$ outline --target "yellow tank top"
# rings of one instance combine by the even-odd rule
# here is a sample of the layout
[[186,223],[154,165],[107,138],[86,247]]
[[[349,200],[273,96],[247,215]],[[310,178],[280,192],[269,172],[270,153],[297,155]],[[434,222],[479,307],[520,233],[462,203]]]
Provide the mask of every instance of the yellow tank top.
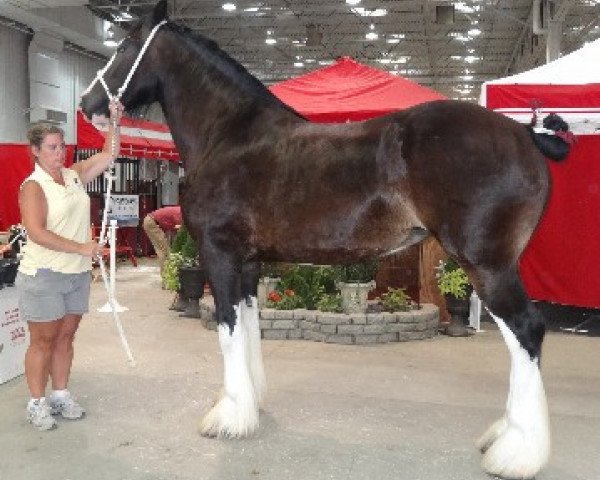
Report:
[[[38,182],[42,189],[46,198],[48,209],[46,221],[46,229],[65,238],[81,243],[91,241],[90,220],[90,200],[77,174],[74,170],[63,168],[62,175],[66,186],[56,183],[51,176],[36,163],[34,171],[23,183],[32,180]],[[61,252],[48,249],[28,239],[22,251],[23,256],[18,270],[27,275],[35,275],[39,268],[48,269],[62,273],[81,273],[92,269],[92,259],[78,254]]]

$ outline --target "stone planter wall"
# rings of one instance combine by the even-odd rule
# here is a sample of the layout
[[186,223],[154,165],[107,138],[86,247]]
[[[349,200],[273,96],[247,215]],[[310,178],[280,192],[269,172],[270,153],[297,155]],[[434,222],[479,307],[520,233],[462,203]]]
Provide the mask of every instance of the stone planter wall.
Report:
[[[329,313],[303,309],[291,310],[260,309],[260,319],[261,337],[265,339],[303,339],[330,343],[347,344],[369,344],[419,340],[433,337],[437,333],[439,321],[439,308],[432,304],[423,304],[421,309],[407,312],[357,314]],[[201,301],[201,319],[206,328],[216,330],[216,323],[214,319],[214,306]]]

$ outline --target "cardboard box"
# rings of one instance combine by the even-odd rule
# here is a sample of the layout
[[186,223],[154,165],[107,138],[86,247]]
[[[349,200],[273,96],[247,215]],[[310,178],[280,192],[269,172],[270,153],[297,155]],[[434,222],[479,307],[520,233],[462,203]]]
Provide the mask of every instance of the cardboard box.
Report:
[[22,321],[19,310],[17,293],[15,287],[6,287],[0,290],[0,384],[4,383],[24,373],[24,357],[29,344],[29,334],[26,322]]

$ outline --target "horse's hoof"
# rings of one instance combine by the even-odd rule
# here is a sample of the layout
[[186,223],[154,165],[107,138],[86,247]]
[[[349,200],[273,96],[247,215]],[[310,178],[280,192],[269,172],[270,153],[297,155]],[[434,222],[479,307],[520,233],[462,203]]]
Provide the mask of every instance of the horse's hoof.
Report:
[[224,395],[205,416],[202,420],[200,425],[199,432],[202,436],[213,438],[243,438],[252,435],[258,427],[258,409],[254,406],[246,408],[242,405],[237,405],[230,396]]
[[484,453],[481,464],[483,469],[488,473],[509,480],[518,480],[533,479],[546,463],[549,457],[550,449],[548,437],[544,435],[535,437],[525,435],[523,430],[513,425],[507,424],[505,420],[501,419],[494,424],[478,442],[478,446]]

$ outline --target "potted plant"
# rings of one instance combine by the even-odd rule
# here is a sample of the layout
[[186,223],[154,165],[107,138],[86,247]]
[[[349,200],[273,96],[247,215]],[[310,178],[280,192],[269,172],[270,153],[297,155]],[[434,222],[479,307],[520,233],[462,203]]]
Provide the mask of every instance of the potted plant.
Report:
[[338,266],[335,269],[337,279],[336,286],[340,291],[342,299],[342,308],[345,313],[366,313],[368,305],[367,302],[368,293],[375,287],[375,277],[378,267],[378,262],[374,260],[353,264]]
[[467,274],[454,260],[450,258],[439,263],[436,275],[438,282],[438,287],[445,299],[446,303],[446,308],[452,320],[446,329],[447,334],[453,336],[466,336],[470,334],[466,327],[468,325],[469,307],[469,297],[472,291]]

